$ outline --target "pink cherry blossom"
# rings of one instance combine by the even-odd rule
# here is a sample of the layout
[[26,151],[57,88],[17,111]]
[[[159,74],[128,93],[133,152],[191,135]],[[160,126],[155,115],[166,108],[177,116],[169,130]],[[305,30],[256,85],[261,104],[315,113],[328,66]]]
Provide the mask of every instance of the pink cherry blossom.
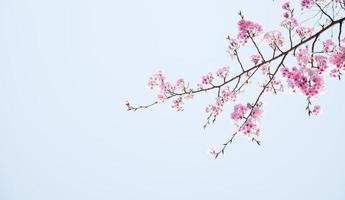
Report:
[[269,68],[269,64],[265,64],[261,66],[260,69],[263,75],[267,75],[268,73]]
[[323,42],[323,47],[325,52],[332,52],[334,49],[336,45],[335,46],[334,42],[330,39],[327,40]]
[[345,70],[345,47],[339,47],[339,49],[338,47],[330,58],[330,63],[336,66],[338,69]]
[[179,112],[179,111],[183,111],[184,110],[183,105],[182,97],[181,96],[179,97],[174,100],[173,99],[173,103],[172,108]]
[[324,88],[324,80],[322,76],[321,77],[317,69],[307,69],[304,67],[294,67],[291,71],[287,69],[284,69],[282,73],[283,77],[287,77],[287,83],[289,88],[292,89],[292,92],[296,92],[298,88],[300,90],[299,91],[309,99],[316,96],[322,92]]
[[212,73],[208,73],[207,75],[202,76],[202,84],[206,85],[211,84],[214,78]]
[[257,136],[259,136],[260,132],[260,130],[256,124],[251,120],[247,120],[239,130],[241,132],[246,136],[251,137],[252,137],[252,133],[253,134]]
[[304,67],[308,64],[309,64],[311,59],[310,54],[308,47],[304,47],[306,48],[298,48],[296,53],[296,57],[298,64],[299,65]]
[[239,30],[238,37],[237,37],[239,41],[241,41],[242,44],[245,44],[247,41],[249,37],[254,37],[262,33],[262,29],[261,25],[258,24],[251,21],[242,19],[238,23]]
[[296,32],[302,40],[307,38],[311,36],[313,34],[314,30],[313,28],[307,27],[301,27],[301,26],[297,28],[296,31]]
[[285,2],[282,6],[282,7],[284,10],[288,10],[289,12],[290,8],[290,2]]
[[250,58],[252,62],[256,65],[262,62],[262,60],[261,56],[257,55],[252,55]]
[[297,19],[291,16],[288,18],[284,18],[280,25],[285,28],[289,30],[291,30],[298,26],[298,22]]
[[234,107],[234,109],[232,113],[231,114],[231,119],[235,121],[236,122],[243,119],[245,114],[248,110],[248,106],[247,105],[237,104]]
[[157,95],[157,98],[159,102],[164,102],[166,98],[163,94],[162,95],[161,93]]
[[235,102],[236,100],[236,95],[233,91],[232,92],[228,86],[226,87],[222,90],[222,97],[226,103],[227,102],[230,101]]
[[163,82],[164,84],[165,77],[163,75],[162,71],[160,71],[156,74],[152,74],[154,75],[150,77],[148,82],[147,84],[150,89],[152,89],[156,86],[158,86],[162,84]]
[[182,90],[185,88],[185,83],[184,79],[180,78],[182,79],[178,79],[176,82],[175,87]]
[[267,32],[264,36],[264,41],[267,42],[274,50],[277,46],[279,48],[283,46],[284,44],[284,38],[281,32],[277,31],[270,31],[272,32]]
[[229,66],[226,66],[217,70],[216,75],[221,78],[226,78],[229,74]]
[[316,116],[320,114],[321,110],[320,106],[319,105],[315,105],[312,110],[311,113],[311,114],[316,115]]
[[228,52],[230,55],[234,55],[237,50],[238,50],[240,46],[240,42],[236,39],[229,39]]
[[252,113],[252,119],[255,121],[260,120],[262,116],[263,111],[262,110],[260,107],[257,106],[253,108]]
[[301,8],[304,9],[308,9],[312,7],[315,3],[315,0],[301,0]]
[[236,98],[236,94],[232,91],[230,89],[227,85],[220,93],[218,97],[217,96],[215,105],[208,105],[205,110],[206,110],[207,113],[209,113],[215,118],[222,113],[224,106],[230,101],[235,102]]
[[327,57],[322,55],[318,55],[314,56],[314,59],[316,63],[319,70],[319,73],[320,75],[324,73],[328,69],[329,65]]
[[215,105],[208,105],[205,110],[207,112],[205,113],[210,113],[214,116],[216,116],[220,115],[220,114],[222,111],[222,105],[220,105],[220,103],[217,98],[217,103],[216,107]]
[[332,69],[330,73],[330,76],[334,78],[339,78],[341,74],[339,70],[340,69]]

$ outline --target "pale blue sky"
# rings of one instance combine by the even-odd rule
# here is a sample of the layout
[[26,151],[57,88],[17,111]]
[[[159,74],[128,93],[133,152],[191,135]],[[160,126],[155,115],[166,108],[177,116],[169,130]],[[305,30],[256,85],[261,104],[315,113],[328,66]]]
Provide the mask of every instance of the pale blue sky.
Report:
[[234,129],[229,119],[229,110],[216,124],[205,130],[201,129],[206,117],[204,106],[214,100],[212,95],[196,98],[187,104],[185,113],[174,113],[168,105],[159,105],[149,110],[133,113],[126,112],[123,106],[124,100],[129,99],[135,103],[147,103],[152,101],[155,95],[146,88],[147,77],[161,69],[173,79],[181,77],[197,81],[203,74],[233,62],[225,53],[227,44],[224,36],[236,33],[237,12],[241,9],[247,17],[263,23],[265,30],[273,29],[279,21],[280,4],[271,1],[193,0],[162,1],[158,0],[133,1],[101,0],[64,0],[56,1],[34,0],[0,0],[0,200],[9,200],[116,199],[121,200],[132,199],[171,200],[197,199],[202,200],[215,199],[316,200],[330,199],[335,200],[345,200],[345,135],[344,120],[345,106],[344,81],[329,81],[327,93],[318,100],[324,110],[322,116],[309,118],[304,112],[305,100],[299,96],[283,95],[265,98],[265,113],[261,125],[263,132],[263,145],[258,147],[243,137],[238,137],[221,159],[214,160],[207,153],[208,147],[216,147],[227,139]]

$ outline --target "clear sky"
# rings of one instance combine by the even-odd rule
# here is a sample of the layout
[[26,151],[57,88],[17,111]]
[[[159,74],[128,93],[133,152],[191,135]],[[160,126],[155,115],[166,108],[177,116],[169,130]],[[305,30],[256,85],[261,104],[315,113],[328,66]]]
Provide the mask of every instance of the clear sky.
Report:
[[280,1],[186,0],[165,1],[159,0],[124,1],[112,0],[63,0],[57,1],[35,0],[0,0],[0,200],[59,200],[94,199],[115,200],[140,199],[161,200],[192,199],[207,200],[211,199],[320,200],[326,199],[345,200],[345,134],[344,122],[345,81],[328,81],[327,92],[316,101],[324,108],[321,117],[308,117],[304,112],[305,100],[300,96],[282,95],[265,97],[265,112],[261,125],[263,133],[263,144],[259,147],[240,135],[220,159],[215,160],[207,154],[208,147],[216,147],[226,140],[235,128],[229,118],[229,110],[212,126],[203,131],[202,126],[206,118],[204,106],[213,101],[213,95],[198,97],[186,104],[186,111],[182,113],[171,112],[170,105],[159,105],[151,109],[134,113],[126,112],[123,103],[126,99],[138,104],[150,103],[156,95],[146,88],[147,77],[161,68],[172,80],[182,77],[199,82],[201,75],[227,64],[236,66],[226,53],[226,34],[236,34],[237,12],[241,9],[247,18],[263,23],[265,30],[273,29],[280,19]]

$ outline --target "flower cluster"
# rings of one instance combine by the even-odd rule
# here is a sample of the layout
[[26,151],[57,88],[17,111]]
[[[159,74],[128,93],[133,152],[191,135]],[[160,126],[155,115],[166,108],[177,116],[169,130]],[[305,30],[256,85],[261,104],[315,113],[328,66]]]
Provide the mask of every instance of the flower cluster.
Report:
[[282,8],[285,10],[286,10],[283,14],[283,21],[279,24],[283,27],[289,30],[293,30],[294,28],[298,26],[298,23],[296,18],[294,18],[294,10],[290,7],[290,3],[288,2],[287,2],[283,4]]
[[238,24],[239,29],[238,40],[242,42],[242,43],[246,43],[249,37],[254,37],[262,33],[263,30],[262,29],[261,25],[258,24],[251,21],[242,19],[242,20],[239,21]]
[[284,44],[284,38],[281,32],[277,31],[271,31],[266,33],[265,33],[264,37],[264,41],[266,42],[274,49],[282,47]]
[[315,69],[303,67],[296,68],[298,67],[293,67],[291,71],[287,68],[283,68],[282,71],[282,76],[286,78],[287,80],[288,87],[292,89],[292,92],[296,92],[298,88],[302,94],[306,96],[308,100],[309,99],[316,96],[322,92],[324,88],[324,79],[319,73],[318,69]]
[[207,74],[203,76],[202,75],[202,79],[201,83],[205,85],[212,84],[212,82],[214,78],[213,74],[211,73],[209,73]]
[[150,77],[147,84],[150,89],[158,88],[159,89],[159,93],[157,96],[158,100],[161,102],[163,102],[167,97],[171,95],[171,94],[174,90],[174,86],[170,83],[165,81],[165,77],[162,72],[163,71],[160,71],[156,74],[152,74],[154,75]]
[[259,136],[260,132],[260,128],[251,120],[247,120],[243,125],[244,126],[240,127],[239,131],[243,133],[245,136],[252,137],[252,133],[253,134],[257,136]]
[[290,5],[290,3],[288,2],[286,2],[282,5],[282,9],[289,11],[291,10]]
[[[157,73],[152,75],[149,79],[147,84],[150,89],[152,89],[157,88],[159,92],[157,96],[157,100],[160,102],[163,102],[169,98],[174,97],[172,96],[178,92],[186,92],[187,87],[186,86],[184,79],[178,79],[175,84],[166,81],[166,79],[161,70]],[[173,108],[177,111],[183,111],[183,106],[182,108],[183,103],[183,99],[181,96],[177,98],[173,101],[172,109]],[[190,97],[187,93],[184,97]]]
[[183,105],[182,97],[180,96],[174,100],[173,99],[173,103],[172,108],[176,110],[177,111],[183,111],[184,109],[182,105]]
[[332,52],[334,49],[336,45],[334,43],[331,39],[329,39],[323,42],[323,48],[325,52]]
[[228,77],[229,73],[229,66],[224,66],[224,67],[217,70],[216,75],[219,77],[224,79]]
[[340,46],[342,47],[337,48],[333,54],[330,58],[330,63],[336,66],[337,69],[341,70],[345,70],[345,46]]
[[241,120],[246,116],[244,116],[249,109],[250,109],[250,105],[246,104],[248,105],[236,104],[234,107],[234,109],[232,113],[231,114],[231,119],[235,121],[236,122]]
[[298,48],[295,57],[296,55],[296,59],[299,66],[301,66],[306,67],[311,61],[311,57],[310,53],[311,54],[307,45],[305,48]]
[[256,123],[262,117],[262,113],[263,113],[262,109],[257,104],[254,108],[251,104],[248,103],[247,105],[240,104],[236,104],[232,113],[231,114],[231,119],[235,121],[236,122],[243,120],[241,119],[245,119],[245,120],[242,126],[240,126],[239,131],[243,133],[245,135],[249,137],[253,134],[257,135],[258,137],[260,130]]
[[328,69],[329,65],[328,61],[326,56],[320,55],[316,55],[315,57],[314,55],[314,59],[317,66],[316,67],[318,68],[319,72],[320,75],[324,74],[324,72]]
[[262,60],[261,56],[257,55],[252,55],[250,58],[251,61],[256,65],[257,65],[262,62]]
[[228,37],[229,43],[228,49],[228,53],[231,55],[235,55],[237,50],[239,49],[242,44],[242,46],[245,45],[248,41],[248,39],[252,37],[253,38],[259,35],[263,32],[261,25],[260,25],[249,20],[247,20],[241,19],[238,23],[238,28],[239,32],[238,33],[237,38],[232,38]]
[[215,105],[208,105],[206,108],[206,112],[208,113],[215,118],[222,112],[225,105],[227,103],[231,101],[234,102],[236,101],[236,96],[235,92],[231,91],[229,87],[227,86],[218,94],[220,95],[216,98],[216,102]]
[[310,8],[316,3],[315,0],[301,0],[301,8],[304,9],[309,9]]
[[319,105],[315,105],[311,111],[311,114],[316,115],[316,116],[320,114],[321,110],[321,109]]
[[313,28],[307,27],[303,27],[301,26],[297,28],[296,31],[296,32],[301,39],[302,40],[303,40],[309,37],[313,34],[314,30]]

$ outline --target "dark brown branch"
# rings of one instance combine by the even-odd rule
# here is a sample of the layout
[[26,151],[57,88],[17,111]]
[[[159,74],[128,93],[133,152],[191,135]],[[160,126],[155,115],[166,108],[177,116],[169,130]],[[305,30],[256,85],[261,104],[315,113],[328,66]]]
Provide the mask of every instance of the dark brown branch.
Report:
[[251,35],[248,33],[249,36],[256,49],[260,55],[263,61],[265,61],[265,59],[259,48]]
[[238,62],[239,63],[243,73],[245,70],[241,61],[238,54],[237,50],[234,51],[234,52]]
[[338,45],[341,46],[341,40],[342,26],[342,21],[339,25],[339,29],[338,38]]
[[317,2],[316,4],[323,14],[327,16],[331,21],[332,22],[334,22],[333,18],[321,8],[321,7]]
[[317,35],[314,40],[312,44],[312,48],[311,61],[311,65],[313,69],[314,67],[314,57],[315,45],[317,40],[319,36],[320,35]]

